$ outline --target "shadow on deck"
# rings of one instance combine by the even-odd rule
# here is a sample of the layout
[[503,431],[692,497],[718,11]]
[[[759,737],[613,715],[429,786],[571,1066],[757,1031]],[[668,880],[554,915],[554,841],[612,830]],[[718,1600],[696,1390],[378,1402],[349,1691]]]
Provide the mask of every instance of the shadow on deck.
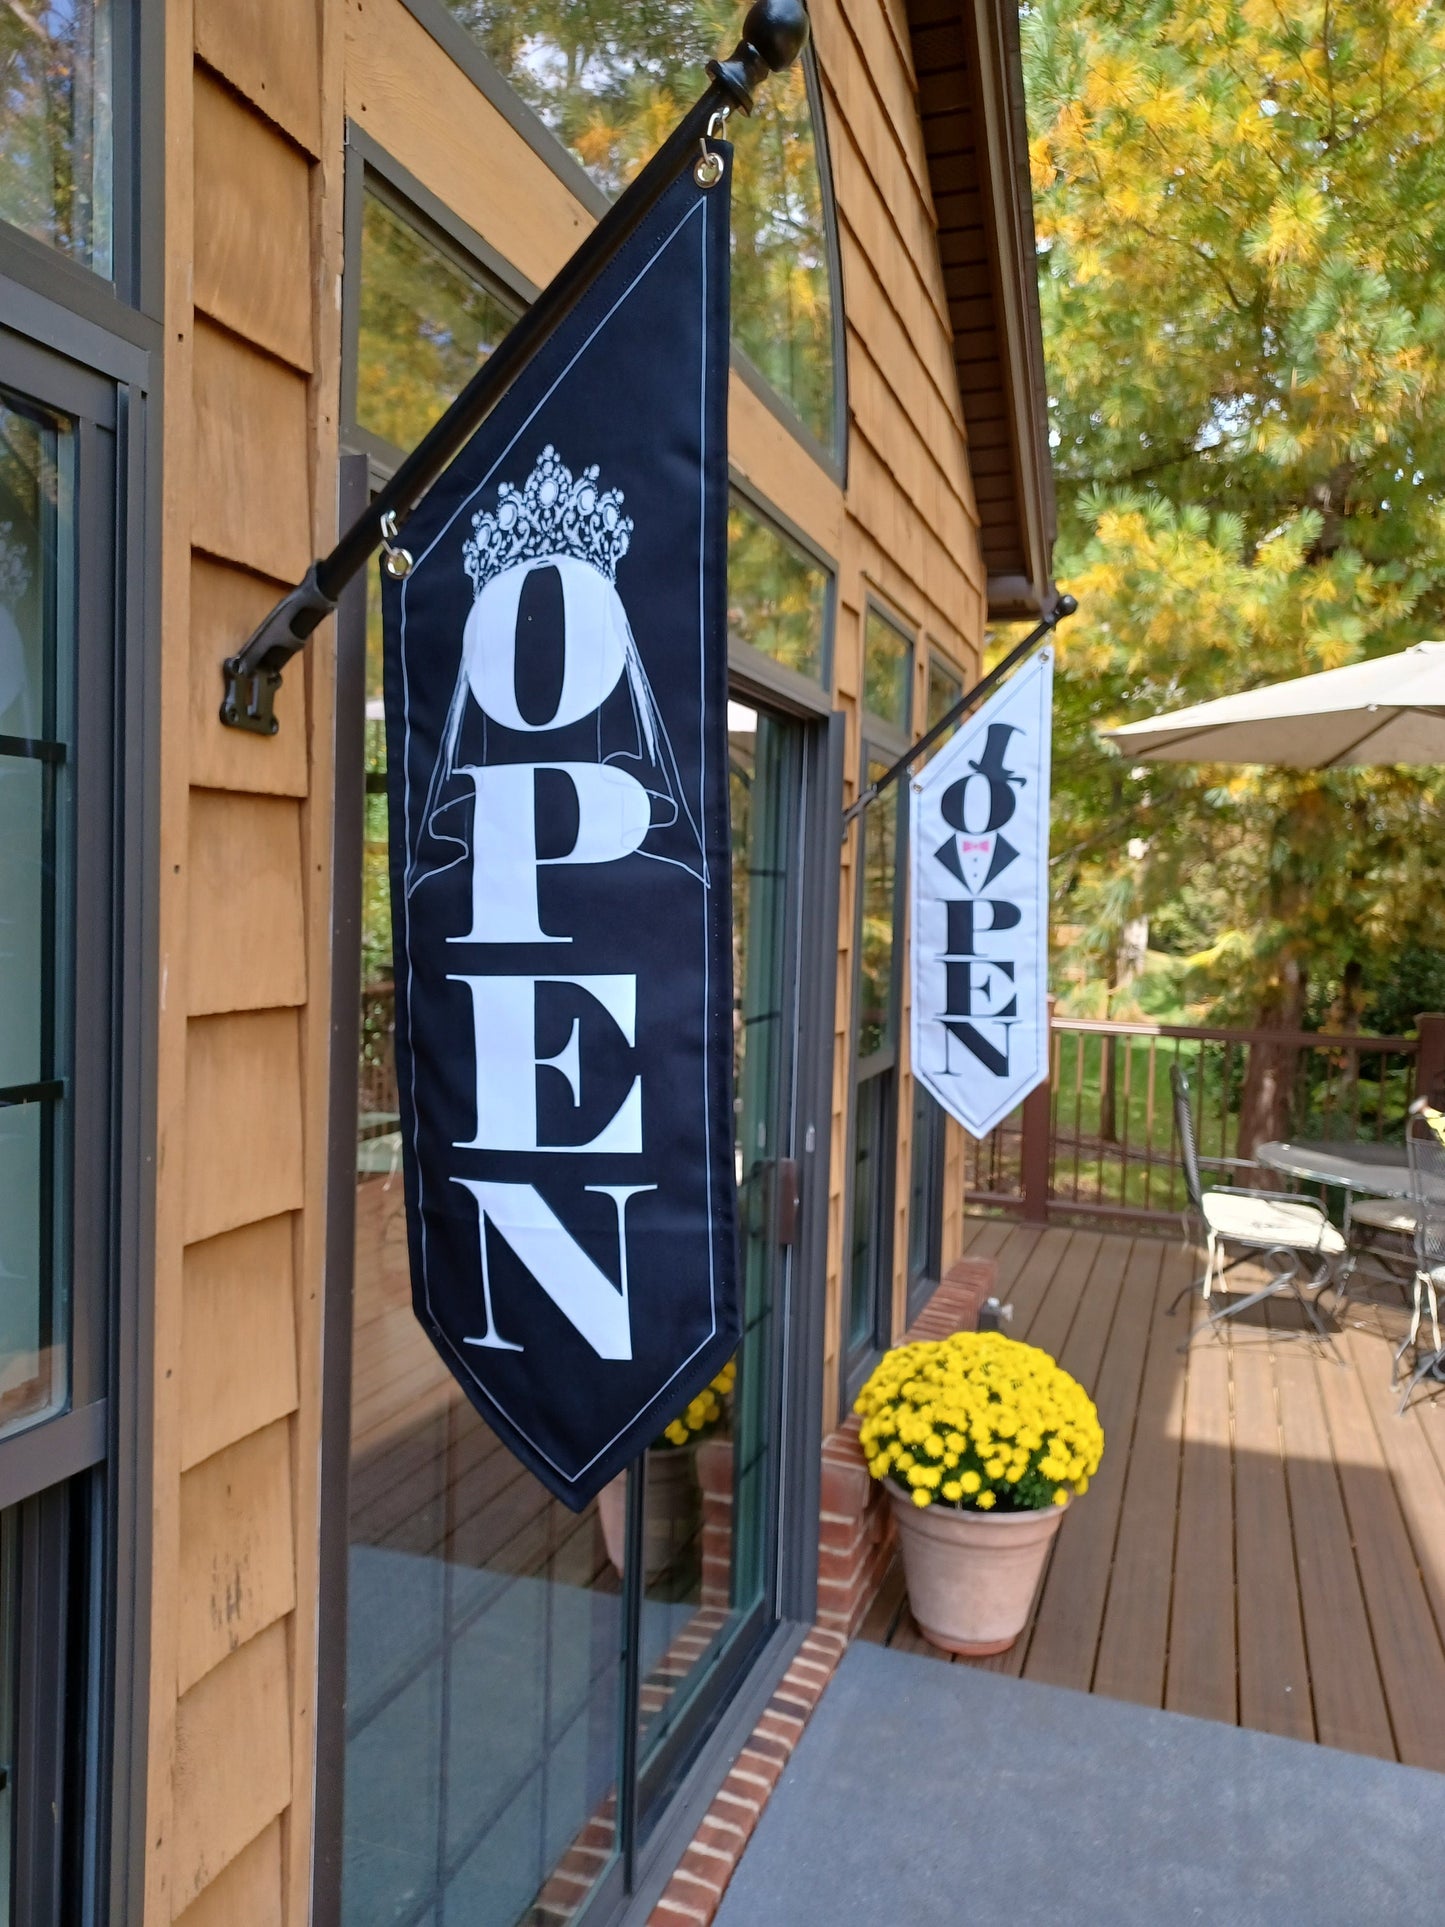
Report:
[[[1305,1334],[1297,1309],[1277,1299],[1178,1352],[1192,1312],[1166,1310],[1199,1261],[1176,1240],[976,1220],[968,1251],[998,1259],[1000,1295],[1014,1304],[1013,1335],[1046,1348],[1096,1396],[1106,1436],[1105,1460],[1087,1496],[1066,1516],[1030,1622],[1011,1652],[977,1664],[994,1671],[1441,1771],[1445,1766],[1445,1402],[1420,1393],[1402,1418],[1391,1383],[1391,1352],[1405,1325],[1400,1292],[1386,1284],[1348,1304],[1328,1351]],[[944,1660],[913,1626],[896,1561],[862,1628],[862,1638]]]

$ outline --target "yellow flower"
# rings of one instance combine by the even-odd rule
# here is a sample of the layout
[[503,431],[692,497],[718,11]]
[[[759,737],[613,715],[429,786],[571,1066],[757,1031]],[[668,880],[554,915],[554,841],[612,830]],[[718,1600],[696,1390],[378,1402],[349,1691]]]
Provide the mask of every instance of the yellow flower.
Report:
[[987,1461],[985,1470],[990,1479],[998,1479],[1003,1476],[1005,1469],[1004,1461],[1000,1458],[995,1457]]
[[979,1496],[976,1503],[978,1508],[984,1510],[992,1509],[996,1503],[995,1494],[991,1491],[984,1491]]
[[913,1491],[913,1503],[919,1507],[926,1507],[932,1503],[932,1495],[926,1488],[919,1488]]
[[1063,1487],[1055,1488],[1052,1496],[1054,1505],[1062,1506],[1068,1503],[1070,1495],[1067,1489]]
[[959,1482],[963,1493],[970,1496],[978,1492],[982,1483],[980,1476],[976,1471],[968,1470],[963,1473]]
[[963,1488],[960,1480],[952,1480],[944,1483],[942,1487],[942,1497],[951,1503],[957,1503],[963,1495]]

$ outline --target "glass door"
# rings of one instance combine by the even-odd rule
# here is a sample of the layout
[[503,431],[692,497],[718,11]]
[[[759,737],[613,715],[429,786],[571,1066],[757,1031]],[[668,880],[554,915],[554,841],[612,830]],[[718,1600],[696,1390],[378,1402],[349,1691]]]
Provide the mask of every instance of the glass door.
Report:
[[[558,1503],[502,1446],[443,1366],[411,1310],[391,1032],[394,1006],[386,888],[387,807],[377,599],[373,590],[368,625],[349,1470],[347,1684],[340,1919],[345,1927],[515,1927],[621,1901],[632,1851],[647,1840],[722,1708],[776,1622],[782,1362],[796,1214],[798,970],[806,741],[803,725],[742,701],[729,704],[734,913],[734,1077],[744,1336],[736,1356],[685,1416],[579,1515]],[[641,1507],[640,1551],[629,1556],[629,1511]]]
[[718,1704],[773,1623],[779,1476],[778,1424],[781,1343],[796,1217],[795,1087],[797,1030],[797,893],[801,872],[803,741],[798,723],[736,699],[729,704],[734,970],[734,1097],[743,1337],[738,1353],[715,1382],[645,1455],[645,1569],[640,1642],[642,1673],[638,1710],[642,1829],[645,1835],[705,1725],[706,1708]]

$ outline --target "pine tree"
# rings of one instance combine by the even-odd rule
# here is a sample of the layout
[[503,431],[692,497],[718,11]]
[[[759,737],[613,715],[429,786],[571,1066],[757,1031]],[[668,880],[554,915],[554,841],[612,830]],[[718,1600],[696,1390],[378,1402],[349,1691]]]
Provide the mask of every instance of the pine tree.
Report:
[[[1200,923],[1219,1016],[1294,1027],[1309,1005],[1395,945],[1439,945],[1445,934],[1434,849],[1445,801],[1445,782],[1433,771],[1312,772],[1167,765],[1132,771],[1096,742],[1096,728],[1445,634],[1445,146],[1445,10],[1396,0],[1321,0],[1287,7],[1270,0],[1043,0],[1025,15],[1025,44],[1061,531],[1055,567],[1082,610],[1061,633],[1055,872],[1062,914],[1128,873],[1141,909]],[[1267,1053],[1260,1052],[1243,1135],[1279,1118]],[[1147,864],[1130,864],[1126,843],[1147,838]]]

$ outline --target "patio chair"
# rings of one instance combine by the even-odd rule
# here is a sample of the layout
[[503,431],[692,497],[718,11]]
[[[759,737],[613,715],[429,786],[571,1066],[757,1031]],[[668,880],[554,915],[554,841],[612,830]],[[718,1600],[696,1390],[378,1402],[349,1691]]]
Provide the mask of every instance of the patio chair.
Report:
[[1409,1290],[1415,1267],[1416,1212],[1412,1201],[1402,1198],[1347,1195],[1344,1233],[1348,1248],[1347,1259],[1334,1276],[1337,1309],[1342,1311],[1357,1277],[1367,1282],[1385,1282]]
[[[1445,1349],[1441,1342],[1437,1289],[1445,1285],[1445,1149],[1421,1116],[1427,1101],[1421,1097],[1411,1105],[1406,1140],[1412,1188],[1415,1258],[1411,1317],[1408,1330],[1394,1356],[1396,1378],[1407,1353],[1416,1352],[1397,1410],[1403,1413],[1416,1387],[1427,1377],[1445,1378]],[[1417,1344],[1422,1319],[1428,1306],[1433,1348],[1421,1352]]]
[[[1176,1061],[1171,1067],[1174,1115],[1190,1212],[1201,1223],[1206,1234],[1206,1267],[1202,1279],[1184,1286],[1169,1308],[1171,1316],[1183,1297],[1196,1288],[1208,1304],[1217,1283],[1222,1291],[1227,1271],[1252,1259],[1275,1264],[1270,1282],[1213,1312],[1178,1348],[1184,1352],[1198,1334],[1244,1312],[1281,1291],[1291,1290],[1320,1339],[1328,1341],[1329,1333],[1314,1302],[1306,1297],[1300,1275],[1305,1260],[1316,1261],[1306,1282],[1317,1291],[1330,1282],[1333,1262],[1345,1252],[1345,1242],[1319,1202],[1294,1194],[1231,1186],[1203,1188],[1187,1076]],[[1247,1160],[1216,1160],[1235,1168],[1260,1168]],[[1238,1246],[1236,1255],[1226,1260],[1225,1249]]]

